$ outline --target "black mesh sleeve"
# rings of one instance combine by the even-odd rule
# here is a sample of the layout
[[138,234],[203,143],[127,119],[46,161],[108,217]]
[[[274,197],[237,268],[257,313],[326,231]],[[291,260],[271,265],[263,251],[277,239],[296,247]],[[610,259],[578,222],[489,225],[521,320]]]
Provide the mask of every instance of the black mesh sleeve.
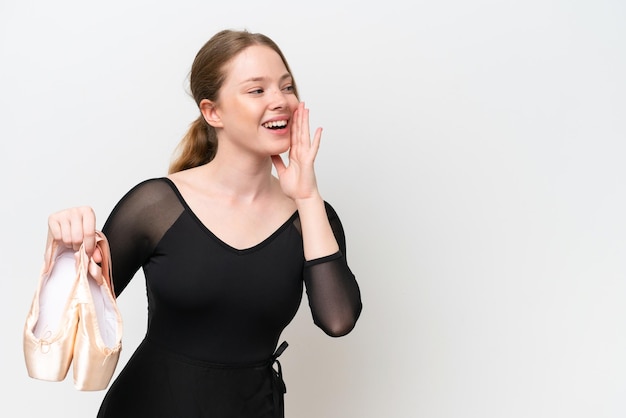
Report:
[[154,249],[165,233],[180,215],[184,209],[167,179],[162,178],[147,180],[135,186],[117,203],[103,226],[102,231],[109,241],[111,252],[112,276],[116,296],[121,293],[152,253]]
[[326,203],[326,209],[333,232],[341,250],[335,254],[305,262],[304,277],[309,304],[315,324],[330,336],[337,337],[345,335],[353,329],[360,315],[362,308],[361,296],[359,287],[355,277],[348,265],[346,257],[346,246],[344,230],[337,214],[330,204]]

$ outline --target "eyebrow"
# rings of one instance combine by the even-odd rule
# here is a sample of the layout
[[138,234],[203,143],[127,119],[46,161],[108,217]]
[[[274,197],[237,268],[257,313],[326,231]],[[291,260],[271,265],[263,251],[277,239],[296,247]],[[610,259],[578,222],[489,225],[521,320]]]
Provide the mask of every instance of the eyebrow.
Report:
[[[240,84],[244,84],[250,82],[256,82],[263,81],[267,80],[267,77],[264,77],[260,76],[258,77],[252,77],[241,82]],[[284,81],[285,79],[292,78],[292,75],[289,73],[285,73],[280,77],[279,81]]]

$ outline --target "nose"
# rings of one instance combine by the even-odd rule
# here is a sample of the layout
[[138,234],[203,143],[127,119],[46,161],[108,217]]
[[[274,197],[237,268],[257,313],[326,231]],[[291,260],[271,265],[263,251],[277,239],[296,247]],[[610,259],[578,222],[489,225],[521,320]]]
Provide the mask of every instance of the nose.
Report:
[[287,100],[286,95],[282,90],[278,89],[274,89],[270,95],[270,101],[269,105],[270,109],[275,110],[279,110],[285,108],[287,104]]

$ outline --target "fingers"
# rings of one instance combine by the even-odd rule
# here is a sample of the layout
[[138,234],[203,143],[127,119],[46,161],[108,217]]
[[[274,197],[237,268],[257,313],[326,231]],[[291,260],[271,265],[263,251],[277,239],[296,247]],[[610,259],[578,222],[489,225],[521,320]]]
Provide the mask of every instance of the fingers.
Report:
[[302,121],[301,117],[302,113],[302,109],[304,108],[304,103],[300,102],[297,107],[294,111],[292,119],[293,120],[293,124],[291,128],[291,139],[290,154],[297,151],[301,138],[301,129]]
[[[88,256],[90,256],[93,254],[96,247],[96,236],[95,231],[96,227],[95,222],[95,215],[92,209],[88,207],[88,210],[83,214],[82,221],[82,235],[82,239],[85,246],[85,251]],[[77,239],[81,239],[76,235],[72,238]]]
[[95,214],[92,208],[85,206],[67,209],[50,215],[48,219],[48,227],[49,231],[48,238],[76,251],[80,248],[81,244],[85,243],[85,250],[90,257],[95,250],[96,235],[95,237],[96,223]]
[[322,128],[317,128],[312,143],[310,136],[309,109],[305,107],[305,102],[300,102],[294,112],[293,119],[291,147],[296,152],[300,146],[304,150],[313,149],[315,154],[319,148],[320,139],[321,139]]
[[101,263],[103,260],[103,255],[101,251],[98,247],[96,247],[92,255],[93,260],[97,263]]
[[299,131],[300,144],[303,146],[310,146],[310,138],[309,115],[309,109],[305,107],[304,101],[301,105],[301,108],[299,112],[299,123],[300,133]]
[[277,173],[279,177],[280,177],[286,168],[286,166],[280,155],[273,155],[271,156],[272,162],[276,168]]
[[314,157],[317,153],[320,145],[323,128],[319,127],[316,130],[313,141],[311,145],[311,147]]

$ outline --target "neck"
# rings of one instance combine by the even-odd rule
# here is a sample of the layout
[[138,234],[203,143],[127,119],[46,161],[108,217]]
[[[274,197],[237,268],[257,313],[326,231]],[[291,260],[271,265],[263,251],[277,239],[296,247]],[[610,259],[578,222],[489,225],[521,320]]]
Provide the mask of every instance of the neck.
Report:
[[269,157],[262,159],[254,159],[248,156],[240,155],[236,158],[226,158],[218,152],[214,159],[209,163],[203,167],[205,177],[209,179],[215,191],[227,198],[243,202],[252,202],[269,193],[273,188],[275,184],[275,179],[272,173],[272,163]]

